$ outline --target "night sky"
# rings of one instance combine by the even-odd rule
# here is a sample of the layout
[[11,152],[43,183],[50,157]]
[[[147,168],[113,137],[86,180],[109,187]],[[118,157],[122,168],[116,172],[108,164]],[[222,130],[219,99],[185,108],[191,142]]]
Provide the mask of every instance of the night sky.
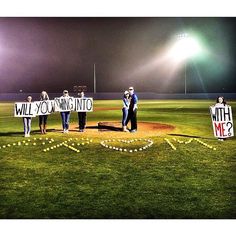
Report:
[[88,87],[88,91],[93,92],[93,64],[96,62],[97,92],[118,92],[123,91],[130,86],[134,86],[136,90],[141,92],[176,93],[184,93],[184,65],[174,69],[172,62],[163,59],[163,54],[168,47],[168,43],[176,35],[182,32],[192,33],[198,36],[205,49],[205,55],[187,61],[187,80],[188,92],[236,92],[236,18],[142,18],[71,18],[67,18],[0,18],[0,92],[37,92],[44,90],[51,92],[60,92],[64,89],[72,90],[74,85],[84,85]]

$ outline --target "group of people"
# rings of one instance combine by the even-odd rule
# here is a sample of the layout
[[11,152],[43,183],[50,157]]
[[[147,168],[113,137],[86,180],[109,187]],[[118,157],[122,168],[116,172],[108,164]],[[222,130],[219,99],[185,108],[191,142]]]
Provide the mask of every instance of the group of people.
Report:
[[[61,116],[62,122],[63,133],[68,133],[69,131],[70,113],[72,112],[68,111],[63,111],[65,112],[60,112]],[[78,112],[79,130],[79,132],[84,132],[84,131],[86,124],[86,112]],[[61,98],[69,97],[69,92],[66,90],[64,90],[62,95]],[[85,95],[83,91],[78,93],[79,98],[85,98]]]
[[[24,136],[26,137],[30,137],[31,127],[32,117],[23,117],[24,132]],[[40,115],[39,118],[39,126],[41,134],[46,134],[47,124],[47,115]],[[40,95],[40,101],[47,100],[49,100],[49,97],[46,91],[42,91]],[[26,101],[27,102],[31,103],[32,101],[32,96],[28,95],[30,96],[27,96]]]
[[[129,87],[129,91],[125,91],[124,93],[123,100],[122,98],[123,103],[122,114],[123,112],[122,121],[122,130],[125,132],[132,132],[132,133],[137,131],[137,113],[138,105],[137,107],[138,99],[138,98],[134,91],[134,87]],[[64,112],[60,112],[62,123],[63,133],[68,133],[69,131],[70,116],[71,112],[69,111],[62,111]],[[39,125],[40,133],[42,134],[46,134],[47,130],[47,123],[48,115],[40,115],[39,118]],[[30,137],[32,117],[23,117],[24,131],[24,136],[26,137]],[[79,133],[80,132],[84,132],[86,125],[86,112],[78,112]],[[42,101],[49,100],[49,96],[46,91],[42,91],[40,95],[40,101]],[[62,95],[61,98],[69,97],[69,93],[68,90],[64,90]],[[78,93],[79,98],[85,98],[85,95],[83,91]],[[26,100],[26,102],[32,102],[32,96],[29,95]],[[129,130],[126,128],[130,120],[131,124],[131,129]]]
[[132,132],[132,133],[137,131],[137,120],[138,98],[135,92],[133,87],[129,87],[129,91],[125,91],[124,93],[123,100],[123,106],[122,110],[123,114],[122,121],[122,128],[124,132],[128,132],[130,131],[126,128],[130,120],[131,122],[131,127],[130,132]]
[[[31,127],[32,117],[23,117],[24,131],[24,136],[26,137],[30,137]],[[47,122],[47,115],[40,115],[39,118],[39,126],[41,134],[46,134]],[[40,95],[40,101],[47,100],[49,100],[49,97],[46,91],[42,91]],[[28,95],[30,96],[27,96],[26,102],[32,102],[32,96]]]
[[[129,132],[133,133],[137,131],[137,118],[138,102],[138,98],[135,92],[133,87],[129,87],[129,90],[124,92],[123,98],[122,100],[123,104],[122,111],[122,130],[125,132]],[[64,111],[60,112],[62,123],[63,133],[69,133],[70,111]],[[39,126],[41,134],[46,134],[47,130],[47,123],[48,115],[39,115]],[[31,125],[32,117],[23,117],[24,131],[24,137],[30,137]],[[78,112],[79,132],[84,132],[86,125],[86,112]],[[42,91],[40,95],[40,101],[49,100],[49,97],[46,91]],[[216,99],[216,105],[226,105],[225,99],[221,96]],[[65,89],[61,98],[69,97],[69,92]],[[85,98],[84,91],[78,93],[79,98]],[[32,96],[29,95],[26,100],[28,102],[32,102]],[[131,125],[131,129],[126,128],[130,120]],[[223,141],[226,139],[220,138],[217,140]]]
[[[69,131],[70,111],[62,111],[64,112],[60,112],[62,123],[63,133],[68,133]],[[47,123],[48,115],[39,115],[39,123],[40,133],[42,134],[46,134],[47,130]],[[24,136],[26,137],[30,137],[31,127],[32,117],[23,117],[24,132]],[[79,132],[84,132],[85,127],[86,123],[86,112],[78,112],[79,128]],[[40,101],[50,100],[49,99],[49,97],[46,91],[42,91],[40,95]],[[63,93],[62,98],[67,97],[69,97],[69,94],[67,90],[64,90]],[[26,102],[32,102],[32,96],[28,95],[26,99]],[[78,94],[80,98],[84,98],[84,92],[83,92],[78,93]]]

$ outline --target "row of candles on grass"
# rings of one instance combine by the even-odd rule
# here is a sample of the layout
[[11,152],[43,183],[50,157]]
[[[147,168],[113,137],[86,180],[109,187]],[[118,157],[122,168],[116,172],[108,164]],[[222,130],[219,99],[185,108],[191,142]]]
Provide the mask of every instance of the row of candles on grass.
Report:
[[[211,145],[208,144],[204,142],[197,138],[191,138],[187,141],[182,141],[178,139],[174,138],[173,139],[174,141],[179,143],[180,144],[188,144],[192,142],[193,141],[195,141],[204,146],[215,151],[217,149]],[[169,145],[173,150],[176,150],[177,149],[174,145],[168,138],[164,138],[164,139]]]
[[[133,139],[129,140],[117,139],[110,139],[102,141],[101,142],[100,144],[104,147],[115,151],[126,152],[130,152],[130,153],[134,152],[143,151],[149,148],[153,145],[153,141],[150,139]],[[144,141],[148,143],[146,145],[139,148],[132,148],[134,149],[127,148],[123,148],[115,146],[113,146],[110,144],[108,143],[114,142],[118,142],[130,144],[138,141]]]

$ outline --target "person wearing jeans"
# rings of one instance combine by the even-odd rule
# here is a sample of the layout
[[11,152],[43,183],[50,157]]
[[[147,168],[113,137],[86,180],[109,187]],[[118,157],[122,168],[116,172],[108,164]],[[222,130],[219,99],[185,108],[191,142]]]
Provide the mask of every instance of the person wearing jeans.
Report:
[[[23,117],[24,133],[24,137],[30,137],[31,125],[32,117]],[[28,103],[32,102],[32,97],[30,96],[27,97],[27,102],[30,102]]]
[[129,108],[130,100],[129,101],[130,96],[128,91],[126,91],[124,92],[123,101],[123,106],[122,111],[123,115],[122,118],[122,129],[124,132],[128,132],[129,131],[126,126],[126,121],[128,116],[128,112]]
[[[70,115],[70,111],[63,111],[65,112],[60,112],[62,120],[63,133],[68,133],[69,131],[69,125]],[[62,98],[69,98],[69,94],[67,90],[64,90],[63,92],[63,96],[60,97]]]
[[69,125],[70,115],[70,111],[66,111],[64,112],[60,112],[62,120],[63,133],[68,133],[69,131]]

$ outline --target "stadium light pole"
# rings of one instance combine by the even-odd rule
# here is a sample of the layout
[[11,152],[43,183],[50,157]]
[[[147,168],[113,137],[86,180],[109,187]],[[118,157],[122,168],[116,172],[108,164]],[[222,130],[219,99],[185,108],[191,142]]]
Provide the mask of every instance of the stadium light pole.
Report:
[[201,49],[199,44],[197,40],[186,33],[182,33],[177,35],[177,39],[171,49],[170,54],[171,52],[171,56],[175,61],[177,63],[184,63],[184,88],[185,96],[187,93],[187,60],[195,56],[199,53]]
[[185,96],[187,93],[187,83],[186,85],[187,79],[187,70],[186,72],[187,68],[187,64],[186,59],[184,63],[185,73]]
[[96,94],[96,65],[94,62],[94,68],[93,73],[94,71],[93,75],[94,73],[94,94]]

